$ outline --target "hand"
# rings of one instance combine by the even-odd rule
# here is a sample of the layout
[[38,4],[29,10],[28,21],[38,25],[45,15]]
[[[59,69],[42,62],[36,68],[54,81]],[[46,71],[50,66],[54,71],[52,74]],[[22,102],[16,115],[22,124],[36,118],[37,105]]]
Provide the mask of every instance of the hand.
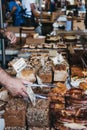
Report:
[[7,84],[5,86],[8,90],[13,96],[20,96],[27,97],[28,96],[27,93],[27,89],[24,84],[27,84],[31,86],[32,83],[22,79],[14,78],[10,77],[10,79],[9,79]]
[[11,44],[15,44],[17,40],[17,39],[14,33],[12,32],[5,32],[6,37],[9,39]]
[[27,89],[24,84],[26,84],[31,85],[32,83],[26,80],[22,79],[14,78],[10,76],[0,67],[0,84],[1,84],[14,96],[20,96],[27,97],[28,96],[27,93]]

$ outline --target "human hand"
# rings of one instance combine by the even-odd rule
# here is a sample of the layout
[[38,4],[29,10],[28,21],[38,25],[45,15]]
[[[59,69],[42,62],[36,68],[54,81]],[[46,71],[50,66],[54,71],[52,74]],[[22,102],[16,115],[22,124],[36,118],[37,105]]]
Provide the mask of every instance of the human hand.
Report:
[[17,40],[17,39],[14,33],[12,32],[5,32],[6,37],[9,39],[11,44],[15,44]]
[[6,85],[5,86],[8,90],[13,96],[17,96],[21,97],[21,96],[25,97],[29,96],[27,94],[27,89],[24,84],[27,84],[31,86],[32,83],[22,79],[14,78],[10,77],[10,79],[8,79],[8,81]]
[[30,84],[30,87],[32,83],[26,80],[17,78],[14,78],[9,75],[0,67],[0,84],[1,84],[14,96],[19,96],[28,97],[27,92],[27,88],[25,86],[27,83],[29,87]]

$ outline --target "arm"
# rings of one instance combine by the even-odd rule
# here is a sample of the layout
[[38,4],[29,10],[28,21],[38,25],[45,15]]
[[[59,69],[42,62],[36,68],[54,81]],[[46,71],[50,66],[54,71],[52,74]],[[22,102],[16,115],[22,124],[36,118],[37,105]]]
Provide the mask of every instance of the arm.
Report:
[[31,10],[33,14],[36,18],[40,18],[41,14],[43,18],[50,18],[52,16],[46,12],[42,12],[42,15],[40,11],[39,14],[35,7],[35,4],[33,3],[30,4]]
[[31,86],[31,83],[25,80],[20,79],[16,78],[13,78],[6,73],[1,67],[0,70],[0,84],[1,84],[14,96],[18,96],[16,95],[20,96],[27,97],[27,91],[25,86],[23,85],[26,84],[30,84]]
[[9,32],[4,29],[0,29],[0,33],[3,37],[7,37],[10,41],[11,44],[15,44],[17,39],[16,38],[15,34],[13,32]]
[[35,4],[33,3],[30,4],[31,10],[32,12],[35,17],[39,17],[40,15],[41,14],[37,12],[35,6]]

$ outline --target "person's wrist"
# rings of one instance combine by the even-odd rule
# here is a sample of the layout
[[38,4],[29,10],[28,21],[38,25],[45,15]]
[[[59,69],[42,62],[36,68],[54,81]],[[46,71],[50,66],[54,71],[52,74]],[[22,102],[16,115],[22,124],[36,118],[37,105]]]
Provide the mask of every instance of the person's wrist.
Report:
[[7,87],[8,86],[7,83],[8,85],[8,81],[9,83],[11,79],[10,75],[8,75],[1,67],[0,70],[0,82],[3,86]]
[[2,35],[2,36],[6,37],[6,31],[7,33],[6,29],[2,28],[0,28],[0,32]]
[[0,32],[3,33],[7,32],[6,31],[6,29],[2,28],[0,28]]

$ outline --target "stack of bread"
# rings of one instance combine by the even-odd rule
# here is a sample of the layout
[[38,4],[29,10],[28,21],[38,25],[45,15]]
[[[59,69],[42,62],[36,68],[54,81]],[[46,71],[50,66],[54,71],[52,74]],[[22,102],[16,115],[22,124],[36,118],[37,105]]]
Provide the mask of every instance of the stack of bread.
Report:
[[35,108],[34,106],[31,106],[33,105],[29,103],[28,106],[26,116],[27,114],[27,123],[29,130],[32,129],[34,129],[35,126],[37,129],[38,130],[39,129],[43,129],[41,130],[49,128],[49,100],[47,99],[37,99],[36,102]]
[[76,66],[72,66],[71,69],[71,76],[74,77],[82,78],[85,77],[84,71],[83,68]]
[[26,105],[27,105],[25,101],[23,99],[17,98],[11,98],[8,102],[5,108],[4,118],[5,120],[5,130],[11,130],[9,129],[14,130],[14,128],[17,130],[21,130],[19,129],[24,130],[26,130]]
[[52,83],[53,77],[52,66],[52,62],[53,61],[49,60],[49,56],[45,56],[43,57],[42,55],[41,60],[41,68],[39,69],[37,74],[41,80],[42,83]]
[[[87,128],[87,116],[86,118],[87,112],[87,92],[85,91],[87,87],[87,83],[83,83],[86,85],[82,85],[82,82],[81,85],[79,88],[72,88],[68,90],[64,93],[63,94],[63,95],[60,101],[59,102],[59,98],[57,102],[51,102],[50,108],[51,122],[52,126],[59,130],[86,130]],[[59,92],[57,97],[56,99],[58,98],[61,93],[60,88],[59,89],[57,88]],[[51,95],[54,95],[52,91]],[[52,101],[52,98],[51,99]]]
[[52,83],[52,69],[51,68],[46,66],[44,69],[44,67],[39,70],[38,75],[40,78],[43,84],[44,83]]
[[67,66],[64,64],[59,64],[55,65],[53,70],[54,72],[54,81],[65,81],[68,75],[67,70]]

